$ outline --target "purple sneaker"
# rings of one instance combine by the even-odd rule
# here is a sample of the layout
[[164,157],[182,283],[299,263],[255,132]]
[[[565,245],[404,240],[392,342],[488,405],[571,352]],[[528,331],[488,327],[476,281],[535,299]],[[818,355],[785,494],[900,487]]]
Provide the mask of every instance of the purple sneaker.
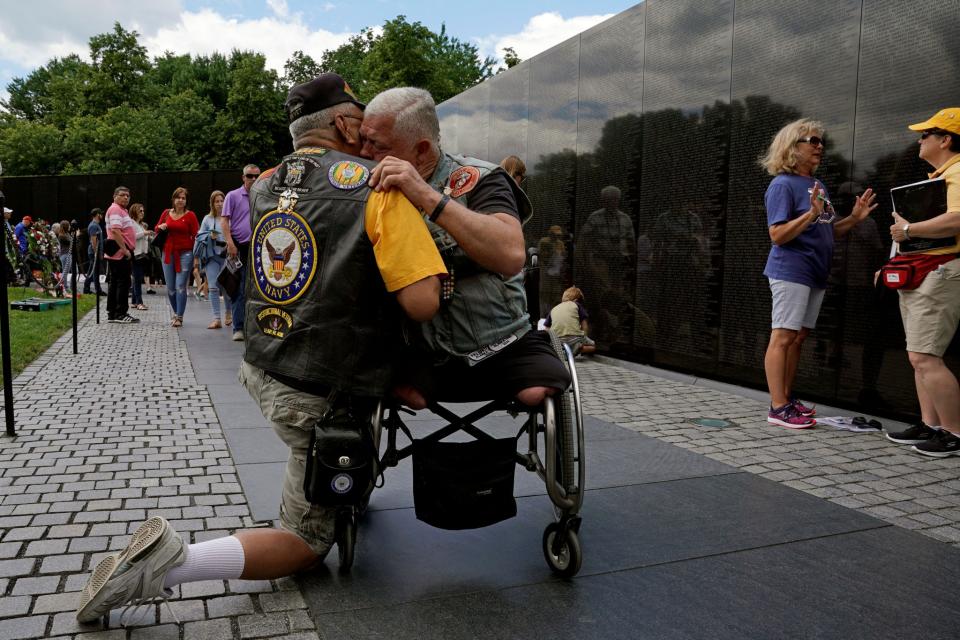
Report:
[[777,409],[771,407],[768,413],[767,422],[791,429],[803,429],[810,428],[816,425],[816,420],[800,414],[791,402]]
[[812,417],[816,415],[816,409],[814,408],[808,407],[803,404],[797,399],[792,399],[790,402],[792,405],[801,416],[808,417]]

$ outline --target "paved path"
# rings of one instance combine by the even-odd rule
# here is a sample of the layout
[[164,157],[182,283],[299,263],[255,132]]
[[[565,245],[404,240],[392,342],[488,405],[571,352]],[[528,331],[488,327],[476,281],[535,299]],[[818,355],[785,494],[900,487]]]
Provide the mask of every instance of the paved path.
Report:
[[[165,608],[146,617],[141,628],[94,633],[99,625],[79,625],[73,616],[78,593],[93,566],[108,552],[124,548],[129,534],[149,515],[164,515],[188,542],[196,542],[254,525],[224,436],[206,389],[198,384],[184,343],[169,325],[164,295],[148,296],[149,312],[134,312],[144,321],[136,325],[94,324],[92,312],[81,322],[79,355],[73,356],[71,336],[67,333],[15,380],[17,438],[0,440],[0,529],[3,533],[0,550],[0,639],[67,636],[87,638],[177,639],[181,633]],[[271,637],[317,638],[294,580],[268,582],[220,581],[184,585],[170,605],[183,624],[183,637],[205,639]],[[191,306],[186,322],[207,324],[208,317]],[[229,341],[229,332],[219,331],[210,338]]]
[[[142,627],[104,630],[75,623],[73,608],[90,569],[108,552],[124,547],[128,535],[147,515],[164,515],[190,543],[260,524],[251,519],[247,494],[264,486],[241,486],[233,456],[206,386],[199,382],[180,332],[169,328],[164,296],[150,296],[151,310],[137,313],[145,321],[137,325],[94,324],[92,313],[82,321],[79,356],[73,356],[68,333],[15,380],[18,437],[0,441],[0,638],[71,637],[95,639],[321,637],[310,618],[301,588],[295,580],[207,582],[182,586],[171,603],[183,626],[179,629],[165,610],[155,609]],[[672,379],[599,360],[579,363],[586,413],[830,501],[960,547],[960,458],[937,460],[919,457],[875,434],[855,434],[824,429],[796,433],[767,425],[763,419],[764,402],[699,383]],[[207,357],[220,352],[225,370],[235,369],[240,352],[225,330],[204,333]],[[707,430],[688,423],[688,417],[727,417],[739,426]],[[191,301],[184,332],[207,325],[208,312]]]
[[[822,426],[807,430],[790,430],[765,423],[767,401],[763,395],[740,389],[738,394],[720,390],[728,386],[664,372],[653,375],[651,369],[602,358],[602,362],[580,361],[577,372],[591,391],[585,395],[585,412],[811,494],[960,547],[960,457],[936,459],[911,452],[909,446],[894,444],[879,433],[855,433]],[[733,421],[736,426],[719,429],[698,427],[690,422],[691,418],[718,417]],[[850,412],[820,407],[820,415],[854,415]],[[880,419],[889,426],[902,427],[902,423]]]

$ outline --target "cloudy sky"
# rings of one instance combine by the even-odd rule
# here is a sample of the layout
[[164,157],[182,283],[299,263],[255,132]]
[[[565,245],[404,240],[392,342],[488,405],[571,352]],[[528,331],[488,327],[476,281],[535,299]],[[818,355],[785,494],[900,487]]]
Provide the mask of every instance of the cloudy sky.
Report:
[[450,35],[479,46],[481,54],[501,58],[503,47],[512,46],[524,60],[635,4],[639,0],[595,0],[589,4],[572,0],[531,1],[489,0],[482,2],[442,2],[435,0],[368,0],[364,3],[333,0],[50,0],[43,2],[1,2],[0,11],[0,97],[6,96],[6,86],[13,77],[24,76],[53,57],[76,53],[87,56],[89,37],[112,30],[113,21],[118,21],[127,29],[135,29],[151,55],[159,55],[168,50],[177,53],[209,54],[214,51],[228,52],[234,48],[258,50],[266,55],[268,65],[282,72],[283,64],[294,50],[301,49],[318,59],[324,50],[336,47],[365,27],[376,26],[401,14],[438,32],[444,22]]

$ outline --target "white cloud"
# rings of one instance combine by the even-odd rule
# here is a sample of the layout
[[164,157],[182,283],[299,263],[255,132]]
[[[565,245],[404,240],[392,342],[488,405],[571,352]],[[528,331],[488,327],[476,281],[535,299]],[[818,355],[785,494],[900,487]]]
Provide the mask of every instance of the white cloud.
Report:
[[493,35],[476,39],[482,56],[489,55],[501,60],[504,47],[512,47],[521,59],[526,60],[568,39],[613,16],[612,14],[577,16],[566,18],[556,12],[547,12],[532,17],[519,33],[506,35]]
[[152,33],[159,25],[169,24],[177,20],[182,10],[180,2],[175,0],[160,2],[153,0],[86,0],[80,3],[73,0],[49,0],[43,3],[31,2],[4,3],[0,25],[0,51],[4,60],[32,69],[47,63],[50,58],[76,53],[86,57],[88,53],[88,41],[91,36],[111,31],[115,22],[120,22],[127,30],[135,30],[142,34]]
[[307,26],[300,14],[294,14],[282,20],[275,17],[243,20],[226,17],[210,9],[203,9],[197,12],[184,11],[176,23],[159,29],[154,35],[141,39],[152,55],[161,55],[165,50],[180,54],[188,53],[208,55],[214,52],[229,53],[232,49],[255,50],[266,55],[267,66],[282,72],[284,63],[295,50],[301,50],[318,60],[325,50],[335,48],[346,42],[352,34],[348,32],[335,33],[322,29],[314,30]]
[[284,18],[289,16],[289,8],[286,0],[267,0],[267,4],[277,17]]

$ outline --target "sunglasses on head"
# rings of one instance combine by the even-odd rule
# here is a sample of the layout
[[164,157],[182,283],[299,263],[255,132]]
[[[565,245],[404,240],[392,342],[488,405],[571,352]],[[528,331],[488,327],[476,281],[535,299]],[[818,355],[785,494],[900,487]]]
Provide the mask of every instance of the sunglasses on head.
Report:
[[801,138],[797,141],[799,142],[812,144],[814,146],[825,146],[825,142],[824,138],[817,136],[806,136],[808,137]]

